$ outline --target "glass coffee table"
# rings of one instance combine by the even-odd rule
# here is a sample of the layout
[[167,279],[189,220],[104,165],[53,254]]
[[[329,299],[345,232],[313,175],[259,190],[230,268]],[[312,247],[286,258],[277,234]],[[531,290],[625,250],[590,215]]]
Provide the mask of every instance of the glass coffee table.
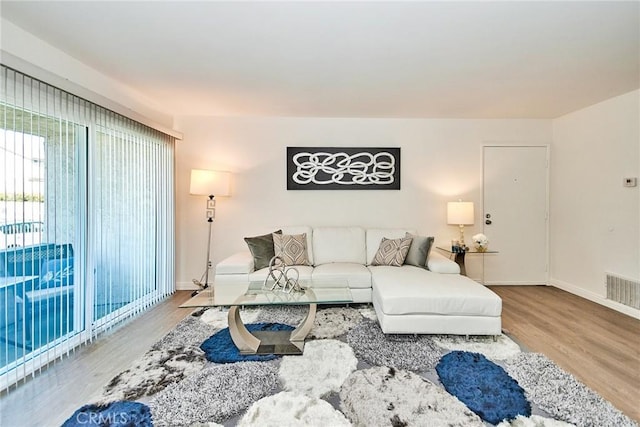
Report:
[[[293,291],[289,293],[282,291],[264,289],[262,281],[256,282],[215,282],[212,287],[201,292],[180,306],[182,308],[215,307],[229,307],[228,318],[229,329],[232,340],[242,354],[278,354],[291,355],[302,354],[306,337],[313,326],[318,304],[344,304],[353,302],[352,296],[346,280],[332,280],[299,281],[302,291]],[[277,306],[280,305],[308,305],[308,312],[300,324],[293,331],[258,331],[250,332],[243,323],[240,314],[240,308],[248,306]]]

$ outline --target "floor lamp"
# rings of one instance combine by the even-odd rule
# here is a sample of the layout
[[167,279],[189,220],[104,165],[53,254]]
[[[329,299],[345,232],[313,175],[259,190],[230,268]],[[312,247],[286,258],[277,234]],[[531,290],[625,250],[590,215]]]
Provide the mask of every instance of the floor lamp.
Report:
[[215,215],[216,202],[215,197],[226,197],[230,195],[230,172],[225,172],[208,170],[195,169],[191,170],[190,189],[190,194],[204,196],[208,196],[206,207],[206,219],[208,223],[208,232],[207,251],[205,271],[199,280],[194,278],[192,282],[201,288],[193,292],[194,296],[200,291],[209,287],[208,278],[209,280],[209,271],[212,265],[211,260],[211,246],[212,226]]

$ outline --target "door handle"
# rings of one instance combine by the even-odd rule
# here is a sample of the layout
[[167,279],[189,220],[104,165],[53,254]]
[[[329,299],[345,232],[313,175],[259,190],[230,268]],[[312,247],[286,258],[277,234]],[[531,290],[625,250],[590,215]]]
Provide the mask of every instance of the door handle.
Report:
[[485,221],[486,226],[487,225],[491,225],[492,223],[492,221],[488,219]]

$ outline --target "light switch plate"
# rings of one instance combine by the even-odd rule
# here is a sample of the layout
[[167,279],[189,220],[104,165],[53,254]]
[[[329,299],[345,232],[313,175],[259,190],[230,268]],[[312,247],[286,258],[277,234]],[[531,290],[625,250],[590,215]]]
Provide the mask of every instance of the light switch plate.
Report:
[[626,187],[636,187],[637,185],[637,178],[635,177],[625,177],[623,181],[623,185]]

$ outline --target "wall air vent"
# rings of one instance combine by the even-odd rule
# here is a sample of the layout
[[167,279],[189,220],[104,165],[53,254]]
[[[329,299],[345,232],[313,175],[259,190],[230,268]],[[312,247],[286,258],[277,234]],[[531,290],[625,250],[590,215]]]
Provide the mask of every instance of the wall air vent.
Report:
[[640,309],[640,281],[628,279],[620,276],[609,273],[607,273],[606,277],[607,299],[612,300],[636,309]]

